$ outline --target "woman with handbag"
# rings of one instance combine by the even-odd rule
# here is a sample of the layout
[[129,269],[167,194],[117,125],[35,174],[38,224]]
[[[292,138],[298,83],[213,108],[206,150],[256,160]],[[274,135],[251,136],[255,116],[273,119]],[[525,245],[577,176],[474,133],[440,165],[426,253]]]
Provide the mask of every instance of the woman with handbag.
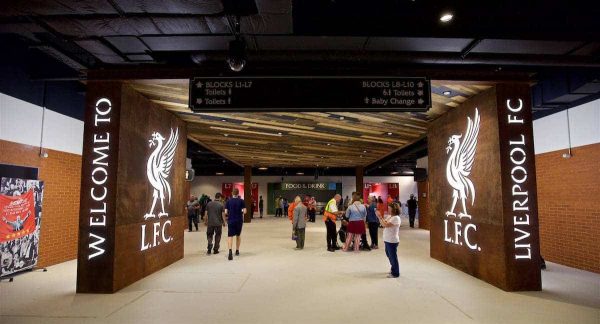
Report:
[[346,215],[349,221],[348,224],[348,235],[345,242],[343,250],[347,252],[351,242],[354,242],[354,251],[357,252],[359,251],[361,235],[365,233],[365,221],[367,213],[366,208],[361,202],[361,197],[356,191],[352,195],[352,203],[348,207],[346,211]]

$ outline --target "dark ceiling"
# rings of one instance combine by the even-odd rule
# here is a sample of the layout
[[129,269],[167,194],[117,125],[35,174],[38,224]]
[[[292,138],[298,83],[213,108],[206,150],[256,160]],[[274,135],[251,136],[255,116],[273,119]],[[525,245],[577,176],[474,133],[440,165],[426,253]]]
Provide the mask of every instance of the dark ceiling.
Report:
[[[596,2],[560,1],[513,1],[339,0],[210,0],[202,1],[168,0],[32,0],[30,1],[0,1],[0,38],[9,57],[27,57],[29,78],[40,80],[81,80],[105,71],[126,70],[123,77],[156,78],[164,77],[164,71],[185,71],[168,73],[173,78],[186,78],[195,71],[217,74],[229,73],[224,62],[231,41],[238,35],[248,46],[248,64],[244,74],[343,73],[419,74],[442,80],[495,80],[510,79],[517,74],[531,82],[535,116],[540,117],[600,97],[600,11]],[[414,162],[414,151],[402,156],[389,157],[382,165],[369,166],[372,172],[396,160]],[[449,23],[441,23],[439,19],[443,12],[451,12],[455,18]],[[219,157],[211,158],[196,152],[196,156],[208,163],[218,162]]]

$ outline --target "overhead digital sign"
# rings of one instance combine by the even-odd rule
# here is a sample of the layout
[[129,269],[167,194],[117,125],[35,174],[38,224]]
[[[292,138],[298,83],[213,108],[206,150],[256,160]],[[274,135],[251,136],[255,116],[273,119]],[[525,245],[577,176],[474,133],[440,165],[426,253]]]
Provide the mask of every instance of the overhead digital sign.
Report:
[[426,112],[431,106],[431,90],[430,81],[424,77],[418,77],[320,76],[288,76],[276,77],[198,77],[190,79],[189,90],[189,107],[196,112],[223,111],[249,112],[257,111],[384,111]]

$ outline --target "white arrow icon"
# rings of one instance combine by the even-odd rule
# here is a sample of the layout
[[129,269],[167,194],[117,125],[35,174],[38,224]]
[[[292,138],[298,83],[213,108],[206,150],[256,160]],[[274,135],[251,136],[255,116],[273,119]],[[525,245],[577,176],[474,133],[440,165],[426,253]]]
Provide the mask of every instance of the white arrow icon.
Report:
[[422,99],[418,99],[418,102],[420,105],[424,103],[424,100]]
[[197,88],[202,88],[203,87],[203,83],[200,81],[199,80],[196,84]]
[[196,103],[198,104],[202,104],[203,100],[201,98],[197,98],[199,99],[196,99]]

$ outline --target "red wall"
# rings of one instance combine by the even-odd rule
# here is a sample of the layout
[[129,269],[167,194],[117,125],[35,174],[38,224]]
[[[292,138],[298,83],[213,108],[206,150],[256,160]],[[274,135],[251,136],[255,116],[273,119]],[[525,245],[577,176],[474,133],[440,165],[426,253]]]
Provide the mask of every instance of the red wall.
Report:
[[44,181],[44,197],[42,213],[38,266],[43,267],[74,259],[77,257],[77,240],[79,213],[80,180],[81,172],[81,156],[74,154],[51,150],[46,150],[49,158],[39,158],[39,147],[0,140],[0,163],[2,163],[39,168],[39,179]]
[[549,261],[593,272],[600,273],[600,144],[593,144],[572,149],[573,158],[567,159],[562,158],[563,150],[536,155],[536,162],[539,206],[540,240],[542,256]]

